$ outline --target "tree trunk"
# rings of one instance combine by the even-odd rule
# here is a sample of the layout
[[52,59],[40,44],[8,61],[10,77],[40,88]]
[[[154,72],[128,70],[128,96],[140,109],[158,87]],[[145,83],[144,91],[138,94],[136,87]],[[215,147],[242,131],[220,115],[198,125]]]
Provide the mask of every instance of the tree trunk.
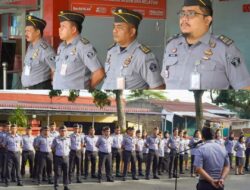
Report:
[[126,129],[126,119],[125,108],[124,101],[122,99],[123,94],[123,90],[114,90],[114,92],[116,96],[117,113],[118,121],[118,125],[121,129],[125,130],[123,129]]
[[204,91],[205,90],[195,90],[194,92],[193,90],[195,100],[195,104],[196,118],[196,129],[201,130],[203,126],[203,111],[202,98]]

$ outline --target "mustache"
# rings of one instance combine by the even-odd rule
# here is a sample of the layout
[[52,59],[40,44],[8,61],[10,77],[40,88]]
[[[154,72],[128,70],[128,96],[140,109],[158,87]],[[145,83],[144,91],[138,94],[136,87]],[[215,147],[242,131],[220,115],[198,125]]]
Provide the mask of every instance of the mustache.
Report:
[[180,24],[182,25],[180,26],[186,25],[190,27],[190,24],[186,22],[184,22]]

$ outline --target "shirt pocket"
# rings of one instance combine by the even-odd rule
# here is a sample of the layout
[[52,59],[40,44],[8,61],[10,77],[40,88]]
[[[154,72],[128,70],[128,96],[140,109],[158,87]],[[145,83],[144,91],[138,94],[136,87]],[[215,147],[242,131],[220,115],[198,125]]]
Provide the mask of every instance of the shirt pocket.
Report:
[[70,55],[67,61],[66,60],[67,68],[67,72],[65,72],[69,75],[75,73],[79,71],[80,68],[81,70],[81,61],[79,57],[75,55],[71,56]]

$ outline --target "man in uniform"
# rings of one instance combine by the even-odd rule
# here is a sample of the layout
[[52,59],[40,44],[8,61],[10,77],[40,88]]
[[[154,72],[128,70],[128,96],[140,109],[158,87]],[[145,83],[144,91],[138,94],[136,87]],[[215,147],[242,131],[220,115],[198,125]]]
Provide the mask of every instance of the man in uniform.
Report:
[[114,161],[116,164],[116,177],[121,177],[120,172],[120,165],[122,157],[122,152],[121,148],[122,144],[121,145],[123,138],[123,134],[122,136],[120,127],[117,126],[115,129],[115,131],[113,135],[112,134],[113,139],[112,148],[112,169],[113,167]]
[[140,13],[124,8],[117,7],[113,12],[114,18],[113,38],[115,42],[109,49],[107,55],[105,66],[106,77],[103,84],[102,88],[105,89],[149,89],[147,88],[155,89],[164,87],[162,79],[160,75],[160,68],[158,63],[154,55],[149,48],[141,44],[137,40],[138,28],[140,23],[142,19],[142,15]]
[[136,155],[138,166],[138,176],[144,176],[142,171],[143,155],[143,148],[145,145],[144,139],[142,139],[142,134],[140,130],[137,130],[136,133]]
[[54,138],[57,138],[55,137],[59,136],[59,132],[56,130],[56,126],[57,127],[55,122],[54,122],[50,124],[50,136]]
[[26,25],[25,32],[26,40],[30,43],[28,47],[24,62],[24,66],[22,74],[22,84],[24,88],[33,89],[52,89],[52,82],[51,78],[55,69],[55,53],[52,47],[42,38],[44,29],[46,25],[45,21],[34,16],[29,15],[26,19]]
[[38,173],[37,179],[38,183],[39,186],[40,184],[42,175],[44,167],[46,167],[48,180],[48,184],[53,184],[52,179],[52,168],[53,158],[52,151],[51,147],[53,139],[50,135],[49,127],[44,127],[43,129],[42,136],[39,138],[37,140],[35,144],[36,149],[39,149],[40,151],[39,156],[40,156],[39,160]]
[[80,177],[80,173],[81,155],[84,142],[82,138],[80,133],[80,129],[78,124],[74,125],[74,134],[73,132],[70,136],[71,144],[69,158],[69,180],[71,184],[72,173],[74,169],[74,166],[76,166],[76,177],[77,183],[81,183]]
[[190,89],[194,90],[201,89],[227,89],[232,88],[237,89],[248,88],[250,85],[250,76],[245,64],[244,59],[239,50],[235,46],[234,41],[223,35],[217,36],[210,33],[210,27],[213,21],[213,10],[211,0],[185,0],[182,8],[179,14],[179,21],[180,29],[182,34],[176,35],[168,40],[165,50],[161,75],[165,79],[166,88],[171,89]]
[[21,178],[20,167],[20,158],[22,143],[22,138],[17,133],[17,126],[15,125],[11,125],[11,132],[5,139],[3,144],[7,151],[7,156],[6,165],[7,163],[6,170],[6,174],[5,183],[6,187],[8,187],[11,175],[12,168],[14,167],[15,169],[15,173],[18,181],[17,184],[19,186],[23,186]]
[[54,189],[57,190],[58,188],[58,179],[62,171],[63,175],[63,180],[64,190],[69,190],[68,186],[69,182],[69,172],[68,174],[69,168],[69,155],[71,143],[70,138],[67,137],[67,127],[65,126],[61,126],[59,132],[60,132],[60,136],[56,137],[53,141],[52,146],[53,151],[55,155],[55,160],[54,175],[55,173],[54,180]]
[[21,173],[22,176],[26,175],[25,174],[25,167],[27,160],[29,164],[30,178],[33,178],[33,174],[34,160],[34,149],[33,145],[34,141],[34,136],[32,136],[32,131],[31,127],[27,127],[26,130],[26,135],[23,135],[22,140],[23,147],[22,156]]
[[96,168],[97,154],[98,148],[96,147],[96,143],[99,137],[95,136],[95,130],[92,126],[89,130],[89,134],[85,136],[84,141],[84,146],[86,147],[85,156],[84,169],[85,167],[85,178],[86,180],[88,176],[89,162],[90,160],[91,162],[91,177],[93,178],[97,178],[96,174]]
[[127,175],[128,165],[131,161],[131,165],[132,179],[135,180],[139,180],[136,176],[136,155],[135,151],[136,145],[136,140],[134,132],[134,128],[129,127],[128,129],[127,127],[127,134],[128,135],[124,136],[122,143],[122,147],[124,151],[123,154],[124,163],[123,174],[123,181],[126,181]]
[[147,159],[146,171],[146,175],[145,179],[148,180],[149,180],[150,170],[151,164],[153,161],[153,178],[156,179],[160,179],[157,175],[157,171],[159,159],[159,153],[158,151],[160,143],[160,138],[158,137],[159,129],[158,127],[157,127],[153,129],[153,132],[151,136],[147,137],[147,139],[145,145],[146,146],[149,148],[149,151]]
[[84,15],[76,12],[66,11],[61,11],[59,15],[60,24],[59,33],[60,39],[64,41],[59,45],[56,58],[56,69],[53,82],[53,89],[84,89],[95,88],[102,80],[104,76],[104,70],[101,65],[97,57],[96,50],[90,43],[87,39],[83,38],[82,39],[80,35],[82,30],[82,23],[85,17]]
[[202,136],[205,143],[199,147],[195,156],[194,166],[196,167],[196,172],[201,175],[200,176],[199,182],[197,185],[197,190],[223,190],[224,188],[224,181],[228,174],[230,170],[230,167],[229,158],[225,148],[217,143],[214,142],[214,134],[213,130],[209,127],[203,127],[202,132]]
[[112,155],[111,150],[112,152],[111,146],[112,148],[113,141],[112,137],[110,135],[110,129],[109,127],[105,127],[102,129],[103,135],[99,137],[97,142],[96,145],[99,150],[98,153],[99,158],[98,169],[98,177],[99,183],[101,183],[102,177],[102,170],[103,166],[105,166],[107,181],[110,182],[114,182],[112,175]]

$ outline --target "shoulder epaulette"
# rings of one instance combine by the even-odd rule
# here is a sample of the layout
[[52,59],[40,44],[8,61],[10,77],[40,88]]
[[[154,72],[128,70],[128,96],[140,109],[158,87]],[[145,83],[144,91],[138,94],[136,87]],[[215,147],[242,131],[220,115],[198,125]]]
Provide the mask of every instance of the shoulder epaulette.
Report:
[[146,54],[150,53],[151,51],[151,49],[144,45],[140,45],[140,47],[139,47],[142,52]]
[[233,40],[224,35],[221,35],[217,38],[226,45],[229,46],[234,42]]
[[167,44],[173,40],[178,38],[182,35],[180,34],[176,34],[174,35],[167,39],[166,45]]
[[86,45],[90,43],[86,38],[82,38],[80,39],[83,44]]
[[40,45],[43,49],[47,49],[48,47],[48,45],[44,42],[43,41]]
[[116,43],[114,43],[110,46],[109,46],[108,50],[109,50],[116,46]]

